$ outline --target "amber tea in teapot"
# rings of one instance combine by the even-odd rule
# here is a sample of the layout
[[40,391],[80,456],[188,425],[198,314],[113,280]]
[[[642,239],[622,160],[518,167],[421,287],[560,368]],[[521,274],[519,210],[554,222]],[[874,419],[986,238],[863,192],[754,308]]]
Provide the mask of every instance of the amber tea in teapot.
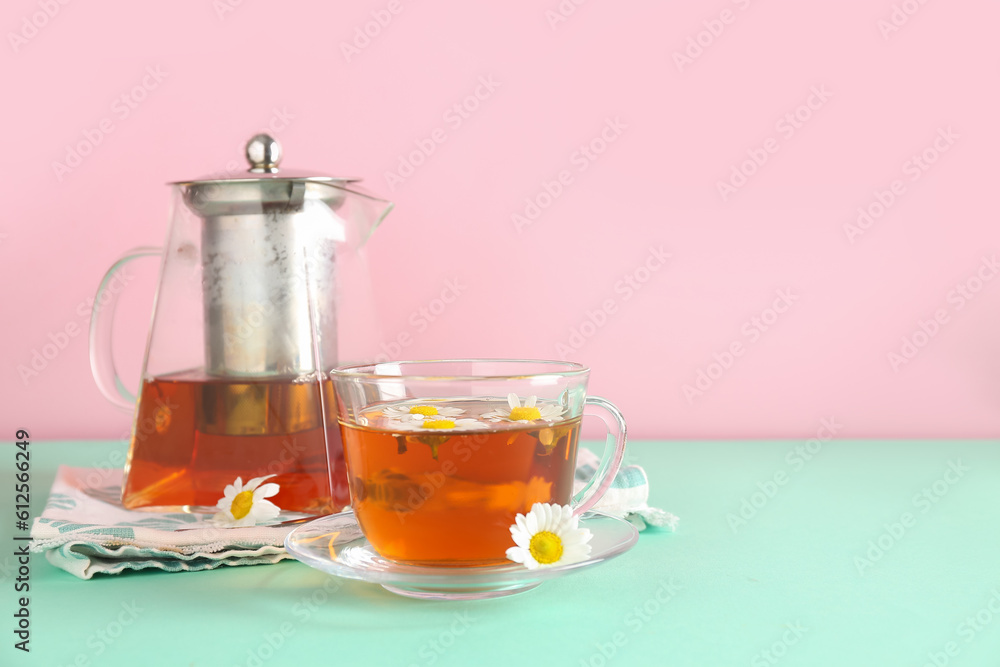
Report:
[[129,463],[130,472],[123,489],[123,504],[127,507],[192,505],[211,506],[219,499],[219,491],[239,476],[246,479],[274,474],[280,482],[280,492],[270,500],[284,509],[313,513],[326,513],[341,509],[350,502],[348,486],[338,481],[344,479],[344,464],[337,423],[328,410],[333,400],[331,382],[266,379],[238,380],[212,378],[194,373],[180,373],[151,379],[143,383]]

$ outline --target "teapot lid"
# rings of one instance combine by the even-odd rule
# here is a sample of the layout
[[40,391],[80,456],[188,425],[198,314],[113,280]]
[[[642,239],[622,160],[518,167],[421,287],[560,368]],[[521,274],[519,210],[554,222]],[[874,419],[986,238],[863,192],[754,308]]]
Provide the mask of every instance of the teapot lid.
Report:
[[246,155],[250,168],[245,172],[172,183],[183,188],[185,202],[199,215],[206,218],[229,215],[247,214],[266,210],[292,213],[301,209],[305,202],[318,200],[336,209],[343,203],[347,194],[359,195],[375,200],[379,199],[358,188],[358,178],[336,177],[308,172],[279,169],[283,149],[273,137],[266,134],[257,134],[246,143]]
[[336,177],[307,171],[283,169],[278,168],[284,153],[280,143],[267,133],[259,133],[250,138],[245,146],[245,155],[250,167],[246,172],[215,174],[196,179],[171,182],[176,185],[195,185],[209,183],[216,184],[229,182],[267,180],[292,180],[333,181],[341,183],[354,183],[362,179],[349,177]]

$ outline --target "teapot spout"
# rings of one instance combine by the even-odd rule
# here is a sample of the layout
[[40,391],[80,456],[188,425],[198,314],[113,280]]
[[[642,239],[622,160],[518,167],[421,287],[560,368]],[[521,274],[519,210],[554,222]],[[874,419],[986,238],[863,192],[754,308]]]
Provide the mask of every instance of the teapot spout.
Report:
[[343,201],[336,209],[337,214],[343,219],[353,225],[359,245],[363,245],[394,207],[394,203],[376,196],[368,192],[354,183],[339,182],[327,184],[343,193]]

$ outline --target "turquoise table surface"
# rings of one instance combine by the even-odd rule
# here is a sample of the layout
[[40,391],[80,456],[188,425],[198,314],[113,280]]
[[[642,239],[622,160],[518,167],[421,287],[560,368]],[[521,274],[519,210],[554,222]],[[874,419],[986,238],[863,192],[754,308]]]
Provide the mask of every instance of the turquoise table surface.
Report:
[[[950,665],[1000,667],[1000,443],[992,441],[844,441],[807,444],[803,441],[630,442],[628,461],[645,466],[652,484],[651,503],[681,516],[678,532],[646,530],[633,550],[610,562],[505,599],[454,603],[401,599],[371,584],[341,582],[297,562],[186,573],[139,572],[80,581],[33,554],[30,583],[31,654],[15,651],[12,615],[16,608],[13,510],[0,527],[3,634],[1,665],[259,666],[264,665],[619,665],[765,666],[776,665]],[[41,512],[58,463],[94,467],[125,446],[119,442],[38,442],[32,444],[32,512]],[[14,450],[6,444],[0,465],[8,484],[2,506],[13,507]]]

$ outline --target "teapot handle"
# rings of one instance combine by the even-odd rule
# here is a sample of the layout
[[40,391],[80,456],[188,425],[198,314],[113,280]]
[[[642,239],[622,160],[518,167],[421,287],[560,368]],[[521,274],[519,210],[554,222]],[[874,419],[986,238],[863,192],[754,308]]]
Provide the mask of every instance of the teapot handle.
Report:
[[93,376],[100,391],[110,402],[126,411],[130,412],[134,410],[136,398],[125,386],[118,375],[114,363],[112,341],[112,328],[117,301],[121,290],[109,289],[110,283],[115,280],[120,269],[127,263],[134,259],[145,256],[162,256],[164,249],[157,247],[139,247],[128,251],[115,262],[103,277],[94,300],[90,329],[90,359]]

